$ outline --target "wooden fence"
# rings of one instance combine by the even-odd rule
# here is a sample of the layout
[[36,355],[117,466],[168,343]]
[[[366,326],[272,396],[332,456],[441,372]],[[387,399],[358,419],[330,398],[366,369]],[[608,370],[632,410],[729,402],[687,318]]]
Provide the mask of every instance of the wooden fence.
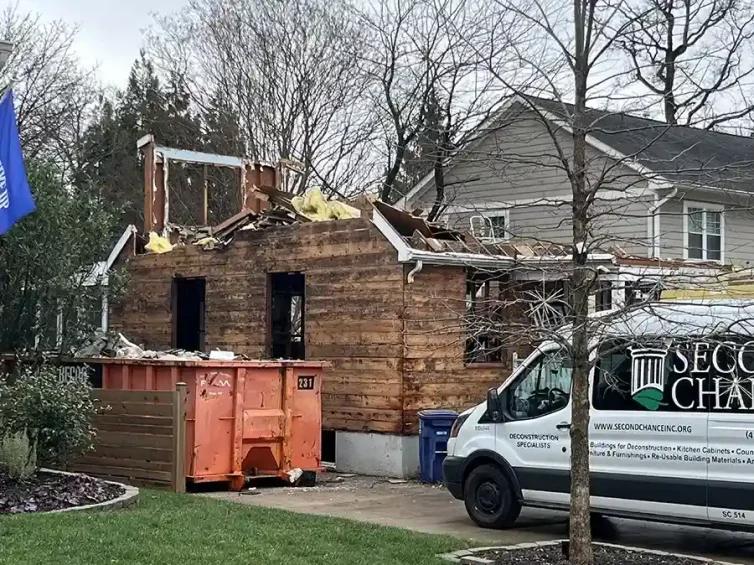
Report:
[[175,391],[109,390],[97,389],[92,394],[101,411],[94,420],[97,433],[94,451],[77,460],[72,466],[73,471],[130,483],[155,484],[169,487],[176,492],[185,492],[186,464],[185,460],[186,444],[186,385],[179,382]]

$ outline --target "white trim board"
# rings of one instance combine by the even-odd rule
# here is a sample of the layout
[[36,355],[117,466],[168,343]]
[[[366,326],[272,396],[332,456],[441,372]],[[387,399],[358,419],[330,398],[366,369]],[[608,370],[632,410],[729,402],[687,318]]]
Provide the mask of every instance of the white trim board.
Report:
[[114,246],[109,255],[107,260],[98,262],[93,266],[82,284],[84,286],[92,286],[100,284],[104,285],[108,285],[108,273],[132,236],[136,234],[138,229],[133,225],[128,225],[121,236]]

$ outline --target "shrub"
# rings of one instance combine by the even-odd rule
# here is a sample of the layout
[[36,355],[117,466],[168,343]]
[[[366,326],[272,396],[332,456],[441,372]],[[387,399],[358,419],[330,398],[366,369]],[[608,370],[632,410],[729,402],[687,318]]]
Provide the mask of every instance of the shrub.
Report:
[[97,410],[91,398],[91,386],[87,381],[73,380],[64,381],[60,379],[54,367],[43,364],[38,366],[21,367],[12,378],[5,381],[0,389],[0,420],[4,429],[0,429],[0,435],[26,433],[32,446],[36,449],[37,459],[40,465],[65,465],[74,458],[91,449],[95,433],[92,423]]
[[0,438],[0,467],[4,468],[12,479],[25,479],[31,476],[36,470],[36,454],[34,446],[30,441],[26,432],[19,432],[17,433],[12,433]]

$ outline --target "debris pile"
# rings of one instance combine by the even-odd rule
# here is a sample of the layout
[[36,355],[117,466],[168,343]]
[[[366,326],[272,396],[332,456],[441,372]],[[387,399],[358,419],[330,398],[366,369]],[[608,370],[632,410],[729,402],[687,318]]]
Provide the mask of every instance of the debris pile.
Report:
[[208,250],[224,247],[232,241],[234,235],[237,231],[254,230],[263,230],[271,227],[289,225],[300,222],[312,222],[354,218],[360,217],[360,211],[345,203],[326,199],[318,189],[311,190],[303,196],[293,196],[273,188],[260,188],[259,192],[270,205],[265,211],[257,212],[246,208],[215,226],[187,226],[167,223],[164,236],[151,231],[145,249],[151,253],[166,253],[178,246],[187,245],[196,245]]
[[189,351],[174,349],[159,351],[145,349],[127,339],[120,333],[105,332],[97,331],[84,346],[72,352],[74,358],[97,358],[146,359],[182,361],[219,360],[231,361],[246,358],[229,351],[214,350],[209,353]]

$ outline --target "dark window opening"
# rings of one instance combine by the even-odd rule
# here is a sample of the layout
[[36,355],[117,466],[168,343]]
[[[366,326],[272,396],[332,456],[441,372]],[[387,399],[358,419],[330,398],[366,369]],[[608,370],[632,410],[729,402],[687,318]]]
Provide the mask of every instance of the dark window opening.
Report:
[[269,329],[272,358],[299,359],[305,359],[304,327],[305,313],[305,278],[303,273],[276,273],[269,275],[270,303],[270,325]]
[[205,296],[206,284],[204,279],[188,279],[178,278],[173,281],[173,310],[172,314],[173,330],[173,347],[189,351],[204,351],[205,345]]
[[507,357],[502,332],[504,326],[505,304],[503,294],[507,278],[493,273],[471,273],[467,279],[466,304],[466,319],[467,335],[465,354],[465,360],[467,364],[474,363],[501,363]]

